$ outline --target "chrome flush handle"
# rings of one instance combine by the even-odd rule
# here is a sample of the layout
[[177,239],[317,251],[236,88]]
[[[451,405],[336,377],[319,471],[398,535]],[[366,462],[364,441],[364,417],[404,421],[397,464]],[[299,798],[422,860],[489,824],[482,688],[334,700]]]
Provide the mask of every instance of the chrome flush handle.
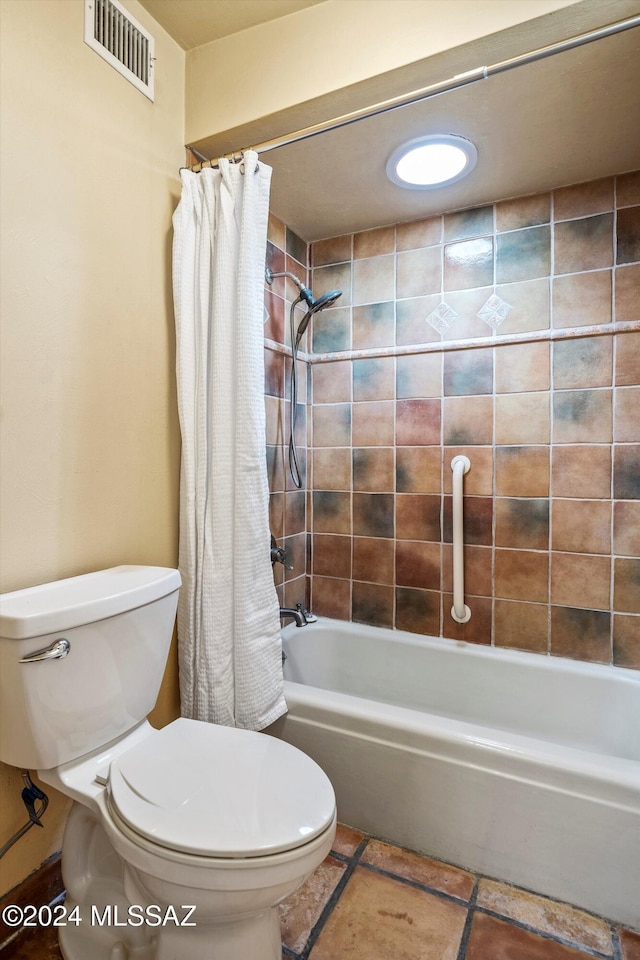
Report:
[[64,658],[69,654],[71,647],[70,642],[65,638],[60,638],[47,648],[33,653],[24,658],[18,662],[25,663],[37,662],[52,659]]

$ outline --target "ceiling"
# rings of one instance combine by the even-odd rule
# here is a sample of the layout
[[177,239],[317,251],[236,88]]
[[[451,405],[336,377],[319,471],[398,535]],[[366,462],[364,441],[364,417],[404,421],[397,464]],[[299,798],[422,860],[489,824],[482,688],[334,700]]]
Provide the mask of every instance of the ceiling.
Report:
[[183,49],[189,50],[206,43],[299,11],[325,0],[140,0],[141,4]]
[[[469,85],[452,92],[265,153],[260,158],[272,167],[271,210],[306,241],[324,238],[540,192],[567,185],[640,169],[640,26]],[[447,188],[425,191],[407,190],[388,181],[385,172],[387,158],[399,143],[430,133],[455,133],[474,141],[478,151],[478,164],[468,177]],[[237,28],[236,12],[277,18],[284,5],[288,12],[309,4],[274,0],[140,0],[177,40],[191,30],[193,23],[186,13],[192,7],[215,22],[215,29],[231,32]],[[380,78],[378,101],[448,78],[457,73],[504,58],[480,59],[496,52],[484,40],[482,46],[455,48],[462,68],[439,74],[440,66],[426,61],[415,65],[414,77],[405,76],[409,84],[398,90],[398,77]],[[596,28],[610,21],[604,8],[602,24],[594,21],[599,5],[583,4],[591,19],[580,21],[578,4],[556,19],[556,34],[536,32],[534,20],[528,23],[522,52]],[[275,115],[262,120],[261,132],[268,134],[227,145],[224,132],[198,145],[205,156],[214,158],[246,144],[289,133],[292,128]],[[619,19],[640,14],[640,0],[618,4]],[[315,122],[314,103],[309,103],[306,123]],[[321,118],[327,119],[349,110],[339,110]]]

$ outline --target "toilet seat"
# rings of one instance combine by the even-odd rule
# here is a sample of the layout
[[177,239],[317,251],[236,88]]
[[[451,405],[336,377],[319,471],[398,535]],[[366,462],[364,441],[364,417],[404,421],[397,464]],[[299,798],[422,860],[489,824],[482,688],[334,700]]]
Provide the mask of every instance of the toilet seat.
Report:
[[335,794],[327,777],[314,761],[288,743],[267,735],[180,718],[112,761],[109,773],[109,803],[118,817],[140,836],[162,847],[204,857],[233,858],[262,857],[291,850],[308,843],[327,829],[335,814]]

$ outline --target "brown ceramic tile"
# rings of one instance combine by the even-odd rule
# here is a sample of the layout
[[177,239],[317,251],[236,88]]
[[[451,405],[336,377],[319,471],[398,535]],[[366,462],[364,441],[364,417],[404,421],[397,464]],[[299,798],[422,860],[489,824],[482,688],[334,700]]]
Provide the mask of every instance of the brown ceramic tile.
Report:
[[618,267],[615,272],[615,321],[637,320],[640,315],[640,264]]
[[615,558],[614,563],[614,608],[617,612],[634,613],[640,613],[640,559],[632,558]]
[[549,560],[548,553],[499,548],[495,552],[495,597],[503,599],[515,599],[539,602],[548,602],[548,576]]
[[268,316],[263,329],[265,338],[270,339],[279,343],[285,343],[285,311],[284,300],[275,294],[270,288],[265,291],[265,308]]
[[530,392],[530,393],[497,395],[496,400],[496,444],[505,445],[536,444],[547,444],[550,438],[550,400],[548,392]]
[[588,555],[553,551],[551,555],[551,603],[563,604],[575,607],[587,607],[595,609],[610,609],[610,584],[611,558],[607,556]]
[[354,259],[373,257],[378,257],[385,254],[393,254],[395,249],[395,226],[388,226],[360,232],[354,235]]
[[578,947],[594,950],[609,956],[612,952],[611,930],[609,924],[602,920],[566,904],[551,900],[505,884],[482,878],[478,887],[477,905],[539,931],[566,940]]
[[417,398],[439,398],[442,394],[442,355],[438,353],[430,353],[428,354],[414,354],[397,357],[396,386],[396,394],[398,399]]
[[578,500],[554,499],[552,510],[552,549],[559,551],[594,554],[611,554],[611,501],[582,499]]
[[442,268],[440,246],[401,252],[397,254],[396,295],[399,299],[419,297],[440,292]]
[[395,398],[395,359],[391,357],[358,359],[353,362],[353,401],[377,401]]
[[498,330],[501,334],[548,329],[550,325],[550,282],[549,278],[543,278],[503,284],[499,284],[496,288],[496,294],[511,305],[512,309]]
[[312,365],[313,399],[314,404],[325,403],[350,402],[351,398],[351,360],[326,363],[320,363]]
[[312,495],[313,509],[313,533],[349,534],[351,530],[350,510],[351,496],[348,492],[338,492],[322,490],[314,490]]
[[395,342],[395,304],[391,301],[364,304],[354,307],[352,311],[352,345],[354,350],[377,347],[393,346]]
[[610,625],[610,613],[591,609],[578,609],[567,606],[551,606],[551,643],[550,650],[552,655],[596,662],[610,663],[611,658]]
[[306,523],[305,508],[306,492],[301,490],[296,490],[285,493],[285,530],[286,536],[291,536],[305,531]]
[[460,455],[467,456],[471,465],[464,477],[464,491],[467,496],[491,496],[493,492],[493,467],[494,461],[493,448],[476,446],[472,447],[466,446],[462,447],[446,446],[444,452],[443,489],[445,493],[451,493],[453,476],[451,465],[455,457]]
[[[490,545],[492,541],[492,527],[494,500],[490,497],[481,497],[465,496],[464,503],[464,530],[465,542],[474,545]],[[443,539],[447,542],[452,542],[452,497],[445,496],[443,506]]]
[[352,235],[345,235],[339,237],[331,238],[315,242],[311,246],[311,261],[314,267],[350,261],[352,257]]
[[392,301],[395,295],[395,259],[394,255],[389,255],[354,261],[352,269],[353,275],[353,297],[352,301],[354,305],[375,303],[383,301]]
[[411,540],[421,540],[439,542],[441,537],[440,513],[441,507],[441,498],[437,496],[414,494],[397,494],[396,499],[396,539]]
[[393,586],[385,586],[378,583],[366,583],[354,581],[352,585],[352,601],[351,618],[354,622],[358,622],[380,627],[393,627],[394,591]]
[[395,437],[395,401],[384,401],[358,402],[352,405],[352,442],[354,446],[364,446],[393,445]]
[[396,448],[396,488],[398,493],[441,493],[441,448],[437,446],[423,446],[417,447],[401,446]]
[[[282,591],[281,605],[292,608],[301,603],[304,605],[308,605],[307,589],[308,579],[304,574],[286,582]],[[335,580],[334,583],[339,583],[342,581]]]
[[473,891],[475,880],[474,875],[468,872],[377,840],[370,840],[361,858],[361,863],[367,863],[384,871],[434,889],[460,899],[468,901]]
[[613,209],[613,178],[605,178],[558,189],[553,192],[554,210],[554,217],[556,221],[570,219],[608,212]]
[[561,391],[554,394],[553,403],[553,414],[554,418],[553,435],[553,443],[579,443],[610,442],[612,438],[612,390],[583,390]]
[[614,499],[640,499],[640,444],[627,444],[625,445],[615,445],[613,454],[614,462],[613,466],[614,474]]
[[473,919],[465,960],[585,960],[583,952],[477,911]]
[[332,353],[349,350],[351,346],[351,308],[342,306],[324,310],[320,315],[315,318],[315,322],[309,328],[312,338],[312,347],[302,342],[303,349],[312,349],[314,353]]
[[315,925],[346,869],[347,865],[329,856],[316,870],[300,889],[279,906],[282,941],[285,946],[297,953],[303,950]]
[[495,448],[496,496],[527,497],[546,497],[549,493],[549,459],[550,451],[548,446],[523,446],[499,446]]
[[495,352],[495,377],[497,393],[518,393],[549,390],[550,384],[550,343],[526,343],[498,347]]
[[612,318],[612,270],[599,270],[593,272],[570,274],[554,278],[552,285],[553,328],[565,328],[596,324],[610,323]]
[[614,438],[617,442],[636,441],[640,438],[640,387],[630,387],[622,388],[616,388],[615,405]]
[[614,514],[613,533],[613,553],[619,555],[633,557],[640,556],[640,500],[622,500],[613,503]]
[[356,851],[359,845],[364,838],[364,834],[360,831],[354,828],[338,822],[335,839],[332,850],[345,856],[352,856]]
[[475,237],[481,237],[493,234],[493,206],[489,205],[451,213],[444,216],[444,241],[447,242]]
[[271,213],[269,213],[268,220],[268,226],[267,237],[270,242],[281,250],[284,250],[285,246],[285,224]]
[[347,536],[342,536],[323,534],[315,534],[312,539],[312,568],[314,576],[321,576],[336,577],[344,580],[351,578],[351,538]]
[[285,461],[284,448],[281,446],[267,445],[267,468],[269,487],[272,494],[284,490],[284,477]]
[[407,399],[396,401],[396,444],[401,445],[431,445],[440,443],[441,417],[441,401],[436,399]]
[[617,217],[617,242],[616,263],[623,264],[640,261],[640,205],[619,210]]
[[494,642],[496,646],[520,649],[540,653],[546,653],[548,646],[549,618],[549,605],[505,600],[496,600],[494,607]]
[[270,529],[272,534],[279,540],[284,536],[284,492],[270,494],[269,503],[269,509]]
[[536,226],[530,228],[517,230],[496,235],[496,279],[499,284],[515,282],[550,276],[550,226]]
[[615,383],[618,386],[631,386],[640,384],[640,332],[619,333],[616,338]]
[[394,540],[380,538],[360,537],[354,536],[353,541],[353,579],[362,581],[392,584],[394,579]]
[[495,205],[496,213],[496,228],[500,232],[544,224],[550,222],[550,194],[539,194],[532,196],[503,201]]
[[[294,259],[300,264],[308,265],[308,246],[289,226],[285,224],[285,246],[287,254]],[[291,269],[288,265],[287,269]]]
[[26,929],[20,934],[5,948],[0,951],[3,960],[62,960],[62,954],[58,942],[58,929],[53,927],[38,927],[31,930]]
[[552,485],[553,495],[557,497],[576,498],[580,497],[591,498],[608,498],[611,492],[611,448],[607,446],[586,445],[554,445],[552,459]]
[[419,957],[423,960],[456,960],[466,917],[466,908],[364,868],[356,868],[310,954],[310,960],[337,960],[338,956],[354,960],[408,960]]
[[613,639],[613,663],[619,666],[640,669],[640,617],[636,616],[620,614],[614,614]]
[[284,442],[284,434],[283,430],[284,418],[284,401],[280,398],[269,396],[265,396],[266,434],[266,443],[269,445],[276,445]]
[[472,350],[455,351],[444,354],[443,388],[445,396],[461,396],[493,394],[493,349],[476,349]]
[[312,609],[316,615],[329,617],[334,619],[349,620],[351,615],[351,581],[316,576],[312,577],[312,590],[311,597]]
[[312,412],[313,434],[313,447],[332,447],[349,446],[351,442],[351,405],[346,403],[316,405]]
[[555,389],[564,389],[608,386],[612,385],[613,337],[600,337],[582,338],[560,341],[553,344],[553,384]]
[[353,448],[353,490],[363,492],[395,492],[395,452],[394,448],[377,447]]
[[635,204],[640,204],[640,171],[635,171],[629,173],[620,175],[615,178],[616,184],[616,201],[618,208]]
[[444,443],[451,446],[466,445],[484,445],[491,444],[493,439],[493,400],[491,396],[471,397],[447,397],[443,401]]
[[427,219],[397,224],[396,229],[397,251],[403,251],[410,250],[439,244],[442,239],[442,217],[436,216]]
[[[477,239],[463,240],[445,244],[444,249],[444,291],[451,291],[487,285],[493,281],[493,259],[494,255],[493,240],[490,236]],[[420,293],[428,293],[434,291],[424,290]]]
[[620,945],[622,952],[622,960],[640,960],[640,934],[627,930],[619,930]]
[[441,562],[441,548],[440,543],[403,540],[397,540],[396,545],[396,572],[395,581],[397,585],[433,590],[440,590]]
[[394,536],[394,495],[387,493],[353,493],[353,534],[357,536],[391,538]]
[[472,613],[471,619],[465,623],[459,623],[453,619],[451,613],[453,602],[453,594],[443,593],[443,626],[442,635],[447,638],[464,642],[491,645],[491,617],[492,603],[491,598],[466,596],[465,601]]
[[342,290],[342,295],[339,302],[341,307],[348,307],[351,303],[351,273],[352,263],[348,262],[335,265],[319,267],[313,270],[313,278],[312,288],[316,298],[332,290]]
[[396,344],[400,346],[405,345],[439,342],[441,338],[439,333],[426,320],[430,313],[437,308],[441,301],[440,293],[429,296],[417,297],[396,301]]
[[[465,589],[470,595],[491,597],[493,593],[492,576],[492,546],[470,545],[465,543],[464,554],[464,565]],[[444,543],[442,550],[442,589],[447,592],[453,592],[453,549],[451,544]]]
[[611,266],[613,262],[613,216],[610,212],[600,215],[565,221],[554,225],[554,275],[586,271]]
[[495,537],[495,545],[503,547],[515,547],[525,549],[547,549],[549,544],[549,499],[530,499],[497,497],[495,503],[496,520]]
[[285,536],[282,541],[282,545],[286,552],[288,566],[293,569],[285,569],[285,581],[295,580],[306,573],[306,533],[300,533],[290,536]]
[[395,594],[396,609],[395,614],[395,625],[396,629],[428,636],[438,636],[440,632],[440,592],[404,587],[396,587]]

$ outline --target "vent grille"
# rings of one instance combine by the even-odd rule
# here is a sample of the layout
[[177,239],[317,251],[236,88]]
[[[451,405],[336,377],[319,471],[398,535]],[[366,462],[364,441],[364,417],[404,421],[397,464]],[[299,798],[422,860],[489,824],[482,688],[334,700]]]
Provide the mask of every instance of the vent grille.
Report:
[[151,100],[154,101],[154,39],[121,5],[117,0],[85,0],[85,42],[104,59]]

